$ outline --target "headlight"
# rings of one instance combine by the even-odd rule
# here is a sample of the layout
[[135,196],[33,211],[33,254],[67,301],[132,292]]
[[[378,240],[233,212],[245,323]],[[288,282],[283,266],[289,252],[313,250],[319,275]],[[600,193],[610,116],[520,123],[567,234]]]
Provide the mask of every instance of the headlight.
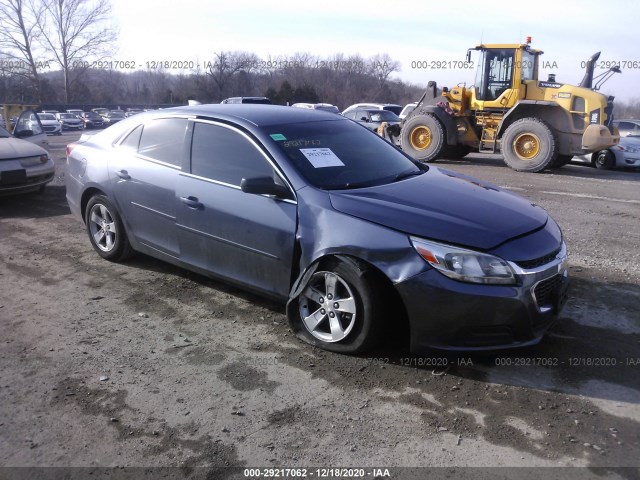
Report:
[[428,241],[410,236],[411,243],[419,255],[433,267],[443,274],[450,278],[464,282],[486,284],[516,284],[515,273],[506,261],[495,256],[444,244]]
[[22,167],[26,168],[34,166],[41,164],[44,164],[48,162],[48,155],[44,154],[39,156],[33,157],[29,157],[20,159],[20,164],[21,162]]

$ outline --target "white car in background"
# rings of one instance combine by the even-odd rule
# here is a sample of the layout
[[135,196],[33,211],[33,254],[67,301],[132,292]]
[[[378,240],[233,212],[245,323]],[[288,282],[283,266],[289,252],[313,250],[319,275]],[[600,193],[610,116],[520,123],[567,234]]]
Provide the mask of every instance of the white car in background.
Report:
[[333,113],[340,113],[338,107],[328,103],[296,103],[292,105],[292,107],[318,110],[325,111]]
[[342,113],[344,115],[354,110],[368,110],[372,109],[383,110],[387,110],[392,112],[396,115],[400,114],[403,108],[401,105],[393,104],[371,103],[357,103],[359,104],[354,104],[346,108]]
[[60,121],[59,122],[54,113],[38,113],[37,115],[43,128],[45,133],[49,135],[62,135],[62,125]]
[[399,115],[398,114],[399,118],[403,119],[408,115],[416,108],[417,104],[417,102],[413,102],[408,104],[404,107]]

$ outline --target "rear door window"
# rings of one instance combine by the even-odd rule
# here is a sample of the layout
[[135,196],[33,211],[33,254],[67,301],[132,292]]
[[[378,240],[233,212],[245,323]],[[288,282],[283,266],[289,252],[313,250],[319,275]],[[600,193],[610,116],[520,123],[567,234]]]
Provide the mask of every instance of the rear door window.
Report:
[[179,167],[182,165],[182,160],[184,149],[184,144],[188,121],[181,118],[170,118],[168,119],[156,119],[144,125],[139,143],[138,153],[148,158]]

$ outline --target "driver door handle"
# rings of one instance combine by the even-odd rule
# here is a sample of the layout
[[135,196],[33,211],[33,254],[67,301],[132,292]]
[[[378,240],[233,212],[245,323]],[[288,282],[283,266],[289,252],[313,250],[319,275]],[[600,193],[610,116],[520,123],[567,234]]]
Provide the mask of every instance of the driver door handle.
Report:
[[130,180],[131,178],[132,177],[128,174],[127,170],[121,170],[115,172],[117,176],[124,180]]
[[190,196],[188,197],[180,197],[180,200],[188,207],[194,209],[199,209],[203,208],[204,205],[200,202],[199,202],[197,197]]

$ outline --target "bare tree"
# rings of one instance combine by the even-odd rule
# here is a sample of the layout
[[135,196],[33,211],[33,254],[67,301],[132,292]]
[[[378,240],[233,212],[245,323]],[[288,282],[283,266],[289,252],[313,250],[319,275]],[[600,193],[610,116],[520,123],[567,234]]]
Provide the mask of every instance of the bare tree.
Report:
[[38,25],[42,18],[44,10],[43,6],[31,0],[0,0],[0,48],[5,56],[2,67],[5,71],[10,70],[13,74],[23,77],[31,83],[37,100],[40,101],[39,70],[44,65],[43,61],[38,62],[35,57],[40,34]]
[[369,61],[370,74],[376,77],[378,81],[380,89],[382,89],[386,83],[391,73],[400,71],[400,63],[392,59],[387,53],[383,54],[378,54],[370,58]]
[[64,81],[64,100],[67,104],[72,96],[72,82],[71,73],[75,72],[77,78],[90,67],[92,61],[106,58],[113,50],[116,38],[116,33],[109,23],[111,7],[109,0],[44,0],[45,14],[39,23],[39,28],[44,40],[53,53],[55,61],[60,67],[63,73]]
[[217,87],[220,98],[224,97],[229,82],[235,74],[241,71],[249,72],[258,68],[259,64],[258,57],[254,54],[246,52],[223,52],[214,53],[214,62],[205,62],[205,75],[210,76]]

